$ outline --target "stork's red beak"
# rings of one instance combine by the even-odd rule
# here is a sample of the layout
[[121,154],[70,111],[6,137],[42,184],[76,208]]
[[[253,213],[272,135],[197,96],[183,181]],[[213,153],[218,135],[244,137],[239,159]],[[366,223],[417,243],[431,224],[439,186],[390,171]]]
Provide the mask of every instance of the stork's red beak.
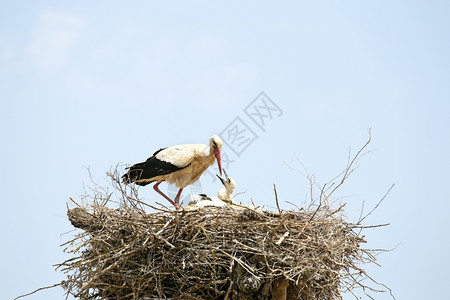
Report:
[[216,148],[212,151],[214,151],[214,154],[216,158],[219,168],[220,175],[222,176],[221,158],[221,153],[219,148]]

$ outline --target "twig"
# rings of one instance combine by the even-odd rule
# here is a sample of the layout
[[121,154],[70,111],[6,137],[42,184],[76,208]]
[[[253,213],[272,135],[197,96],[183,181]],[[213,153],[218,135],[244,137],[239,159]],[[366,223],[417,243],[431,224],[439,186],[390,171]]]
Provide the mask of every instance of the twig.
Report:
[[277,185],[273,184],[275,196],[276,204],[279,214],[281,215],[281,210],[279,204],[277,192],[276,186]]
[[232,280],[230,280],[230,284],[225,295],[224,300],[228,300],[231,293],[232,289],[234,285],[234,281]]
[[157,234],[154,234],[154,236],[166,243],[170,248],[175,249],[176,247],[164,238],[161,236]]
[[279,245],[280,245],[289,234],[289,231],[286,231],[280,239],[274,244]]
[[359,223],[358,223],[354,225],[348,225],[352,228],[361,228],[363,229],[376,228],[390,226],[390,223],[386,223],[374,225],[359,225]]
[[69,197],[69,198],[73,203],[79,207],[83,207],[75,201],[72,197]]
[[292,202],[288,201],[284,201],[289,204],[290,204],[295,207],[298,211],[301,211],[301,208]]
[[156,235],[158,235],[163,232],[166,227],[175,219],[175,216],[174,216],[170,218],[169,219],[157,233],[156,231]]
[[345,170],[341,180],[334,188],[329,194],[328,192],[328,197],[332,195],[345,181],[348,177],[354,170],[352,167],[357,160],[360,156],[362,152],[368,146],[371,141],[372,137],[371,136],[371,131],[369,128],[368,135],[369,133],[369,137],[368,139],[364,145],[356,154],[351,161],[347,163],[347,166]]
[[32,292],[22,295],[19,296],[13,299],[14,300],[15,300],[32,295],[40,291],[57,287],[63,285],[63,282],[61,282],[50,286],[42,287],[37,289]]
[[223,253],[225,255],[231,258],[237,262],[241,266],[249,273],[256,278],[260,278],[254,274],[254,271],[252,267],[247,264],[237,257],[235,256],[233,256],[228,253],[217,247],[214,247],[214,249],[219,251]]
[[372,214],[383,201],[385,199],[392,189],[394,187],[395,183],[391,185],[391,186],[385,194],[381,199],[369,213],[358,221],[357,224],[359,224],[370,215]]

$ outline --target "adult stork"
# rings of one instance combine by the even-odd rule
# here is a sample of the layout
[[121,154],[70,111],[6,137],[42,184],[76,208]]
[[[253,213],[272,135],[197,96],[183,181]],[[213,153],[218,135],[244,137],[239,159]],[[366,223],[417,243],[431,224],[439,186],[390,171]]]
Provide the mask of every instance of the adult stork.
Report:
[[[153,186],[154,190],[164,197],[167,200],[177,209],[179,209],[179,201],[181,193],[185,187],[196,182],[205,170],[217,160],[220,174],[222,175],[221,158],[221,154],[220,150],[223,143],[219,136],[213,135],[209,141],[209,145],[201,144],[189,144],[173,146],[161,149],[155,152],[152,157],[148,158],[145,162],[135,164],[128,168],[127,173],[122,176],[123,183],[128,184],[133,182],[141,186],[143,186],[156,181],[157,183]],[[173,200],[159,190],[158,186],[163,181],[176,184],[179,190],[176,196]]]

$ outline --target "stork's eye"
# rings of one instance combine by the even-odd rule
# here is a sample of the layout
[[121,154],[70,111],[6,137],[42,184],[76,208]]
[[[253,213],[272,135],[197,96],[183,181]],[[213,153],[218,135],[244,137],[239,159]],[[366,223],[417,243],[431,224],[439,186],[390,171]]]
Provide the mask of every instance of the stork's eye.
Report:
[[214,148],[218,148],[216,143],[217,142],[213,141],[213,146]]

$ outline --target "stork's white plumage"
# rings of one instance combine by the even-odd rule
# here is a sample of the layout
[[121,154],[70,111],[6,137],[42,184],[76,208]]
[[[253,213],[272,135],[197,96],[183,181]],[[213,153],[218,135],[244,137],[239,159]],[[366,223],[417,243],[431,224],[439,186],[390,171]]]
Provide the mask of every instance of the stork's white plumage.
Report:
[[[221,139],[217,135],[213,135],[209,141],[209,145],[201,144],[190,144],[174,146],[158,150],[153,155],[144,162],[135,164],[129,168],[128,172],[121,177],[125,183],[135,183],[139,185],[144,186],[152,182],[157,182],[152,188],[178,209],[179,207],[179,199],[183,189],[187,186],[197,181],[205,170],[217,160],[220,174],[222,174],[220,149],[223,143]],[[163,181],[170,183],[175,183],[179,189],[174,201],[159,190],[158,186]]]
[[216,175],[221,181],[225,188],[218,191],[218,197],[211,197],[204,194],[197,194],[192,196],[189,204],[197,207],[214,206],[219,207],[228,205],[233,203],[233,196],[232,194],[236,186],[235,181],[230,177],[229,177],[224,168],[225,178],[219,177],[221,176]]

